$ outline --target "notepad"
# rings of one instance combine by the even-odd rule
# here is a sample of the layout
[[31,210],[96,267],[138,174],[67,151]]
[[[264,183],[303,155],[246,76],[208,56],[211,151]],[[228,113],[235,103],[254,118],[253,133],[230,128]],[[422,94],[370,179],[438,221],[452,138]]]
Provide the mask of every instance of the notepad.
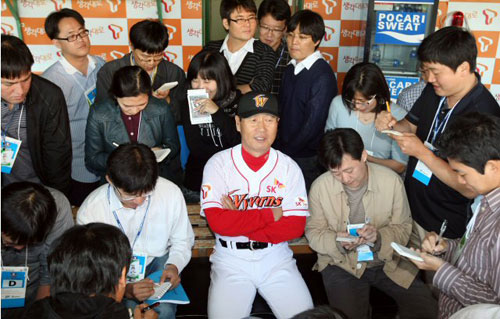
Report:
[[424,262],[423,258],[421,257],[419,253],[406,247],[394,242],[391,242],[391,247],[400,255],[417,261]]
[[[172,289],[166,291],[160,299],[152,299],[152,297],[145,301],[146,303],[151,304],[156,303],[154,302],[167,303],[184,304],[188,304],[191,302],[187,296],[182,284],[179,284],[176,288]],[[147,277],[154,281],[154,282],[158,284],[160,282],[162,271],[160,270],[148,276]]]
[[162,161],[168,156],[171,151],[171,149],[167,148],[165,149],[153,150],[154,154],[155,154],[156,160],[158,163]]

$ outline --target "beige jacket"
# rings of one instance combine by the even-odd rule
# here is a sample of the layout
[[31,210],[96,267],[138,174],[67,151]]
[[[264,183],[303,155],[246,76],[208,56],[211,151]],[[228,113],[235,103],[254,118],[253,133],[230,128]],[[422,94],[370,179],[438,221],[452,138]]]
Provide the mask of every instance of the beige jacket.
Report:
[[[378,258],[385,263],[383,270],[388,277],[399,285],[405,288],[409,287],[419,270],[410,262],[401,258],[395,253],[390,245],[393,241],[403,245],[407,245],[412,229],[412,222],[409,205],[402,180],[396,173],[385,167],[374,164],[368,163],[368,183],[367,190],[362,199],[366,215],[377,229],[380,235],[381,245]],[[313,269],[321,271],[328,265],[335,265],[360,278],[365,271],[366,263],[362,262],[358,264],[356,250],[343,254],[336,245],[336,232],[346,231],[349,213],[348,199],[341,183],[335,179],[330,172],[326,172],[317,179],[312,185],[309,196],[310,217],[308,217],[305,231],[310,247],[318,253],[318,260]]]

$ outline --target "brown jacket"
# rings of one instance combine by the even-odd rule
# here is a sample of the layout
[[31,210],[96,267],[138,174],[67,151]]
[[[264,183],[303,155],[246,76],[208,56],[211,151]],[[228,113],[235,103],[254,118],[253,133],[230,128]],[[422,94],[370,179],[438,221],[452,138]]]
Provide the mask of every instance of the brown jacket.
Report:
[[[411,262],[402,259],[392,250],[391,241],[407,246],[412,228],[412,221],[408,202],[403,183],[398,175],[390,169],[374,164],[368,163],[368,185],[367,190],[362,199],[366,214],[372,224],[377,228],[381,242],[378,258],[385,263],[383,270],[388,277],[402,287],[408,288],[419,270]],[[351,251],[346,254],[341,252],[336,245],[336,232],[346,231],[349,212],[347,195],[341,183],[335,179],[330,172],[326,172],[313,183],[309,196],[310,217],[308,217],[305,233],[311,248],[318,253],[318,260],[313,269],[321,271],[328,265],[335,265],[360,278],[365,270],[367,264],[362,262],[358,267],[356,250]]]

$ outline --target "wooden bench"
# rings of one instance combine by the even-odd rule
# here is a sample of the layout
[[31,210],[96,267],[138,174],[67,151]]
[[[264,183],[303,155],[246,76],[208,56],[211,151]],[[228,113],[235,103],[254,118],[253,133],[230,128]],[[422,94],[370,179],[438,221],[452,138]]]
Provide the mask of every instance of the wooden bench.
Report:
[[[206,257],[210,255],[215,244],[215,238],[207,223],[206,219],[200,216],[200,204],[187,204],[188,215],[195,235],[195,242],[192,253],[192,257]],[[309,246],[306,237],[302,237],[291,241],[288,243],[295,254],[306,254],[313,253]]]

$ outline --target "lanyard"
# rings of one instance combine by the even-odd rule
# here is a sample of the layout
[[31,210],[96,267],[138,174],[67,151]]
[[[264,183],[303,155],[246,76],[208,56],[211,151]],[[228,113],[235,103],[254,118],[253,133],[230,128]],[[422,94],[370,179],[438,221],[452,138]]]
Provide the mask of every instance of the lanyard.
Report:
[[[156,77],[158,67],[157,65],[150,76],[149,74],[151,81],[151,85],[153,85],[155,77]],[[131,53],[130,57],[130,61],[131,65],[135,65],[135,59],[133,53]]]
[[[426,139],[428,142],[431,132],[433,132],[433,136],[431,142],[432,146],[433,145],[438,135],[438,134],[443,132],[453,111],[456,108],[454,107],[446,114],[445,118],[441,121],[439,120],[438,115],[440,112],[445,100],[446,100],[446,97],[442,97],[438,108],[436,112],[430,129],[428,135]],[[455,106],[459,103],[457,102],[455,105]]]
[[[26,269],[28,266],[28,246],[29,246],[27,243],[26,247],[25,264]],[[3,259],[1,257],[0,255],[0,265],[2,269],[4,267],[3,263]],[[31,280],[29,279],[29,275],[27,272],[26,275],[26,279],[27,281]]]
[[275,66],[275,68],[277,68],[282,58],[284,52],[285,44],[283,44],[283,46],[281,50],[280,55]]
[[[148,201],[147,208],[139,228],[138,232],[135,237],[132,244],[132,251],[134,248],[135,244],[137,240],[140,236],[142,232],[145,221],[150,205],[151,199],[149,195],[147,201]],[[115,210],[112,210],[113,214],[116,221],[119,227],[124,234],[126,234],[126,233],[121,223]],[[110,190],[111,186],[109,184],[108,187],[108,201],[111,206],[110,197]]]

